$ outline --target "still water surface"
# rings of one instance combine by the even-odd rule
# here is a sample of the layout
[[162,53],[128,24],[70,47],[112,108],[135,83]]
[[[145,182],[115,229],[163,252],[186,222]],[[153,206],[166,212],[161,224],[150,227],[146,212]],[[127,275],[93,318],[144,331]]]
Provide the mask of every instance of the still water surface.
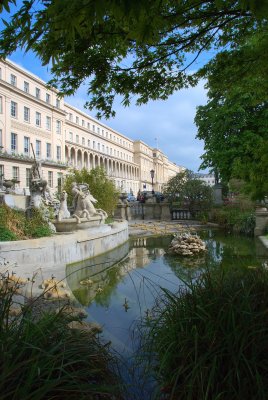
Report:
[[[257,266],[268,260],[268,252],[258,240],[242,237],[237,237],[214,230],[199,231],[200,236],[206,242],[208,251],[203,255],[196,258],[184,258],[167,255],[166,252],[172,237],[133,239],[111,252],[86,262],[67,266],[67,281],[78,303],[86,309],[89,315],[87,320],[96,322],[103,327],[102,338],[107,342],[111,341],[111,346],[124,358],[125,366],[124,373],[126,381],[133,385],[127,399],[150,399],[150,383],[138,390],[138,383],[141,383],[141,379],[130,372],[133,355],[138,347],[137,322],[149,315],[157,297],[161,294],[161,288],[167,288],[173,292],[177,291],[180,285],[184,285],[184,280],[195,279],[205,268],[220,268],[226,265]],[[89,286],[81,285],[80,282],[85,279],[89,279],[94,282]]]

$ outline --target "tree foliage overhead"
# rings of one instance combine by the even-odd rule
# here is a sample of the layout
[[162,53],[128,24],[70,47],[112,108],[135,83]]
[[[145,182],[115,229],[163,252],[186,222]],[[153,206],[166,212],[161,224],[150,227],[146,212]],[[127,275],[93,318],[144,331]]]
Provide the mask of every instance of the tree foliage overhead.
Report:
[[[99,111],[98,116],[108,117],[114,114],[112,106],[116,94],[122,95],[122,105],[128,105],[134,96],[137,105],[146,103],[151,99],[165,99],[175,91],[195,84],[201,75],[190,73],[190,67],[204,51],[222,49],[227,46],[230,50],[235,48],[256,30],[261,28],[266,24],[267,6],[266,0],[184,0],[34,0],[24,0],[21,6],[6,21],[0,37],[1,56],[6,57],[19,47],[27,51],[30,49],[39,56],[44,65],[52,63],[53,79],[51,83],[59,88],[62,95],[71,95],[88,78],[88,88],[89,100],[85,105],[91,109],[96,107]],[[9,4],[16,3],[16,0],[3,0],[0,7],[9,11]]]
[[88,183],[90,192],[96,199],[98,203],[94,204],[96,208],[100,208],[106,211],[109,216],[111,216],[116,206],[118,199],[119,194],[114,184],[107,176],[103,168],[97,167],[89,171],[85,168],[78,170],[74,169],[70,171],[65,180],[64,184],[64,188],[68,195],[68,201],[69,205],[72,205],[73,197],[71,189],[72,185],[72,182],[83,183]]

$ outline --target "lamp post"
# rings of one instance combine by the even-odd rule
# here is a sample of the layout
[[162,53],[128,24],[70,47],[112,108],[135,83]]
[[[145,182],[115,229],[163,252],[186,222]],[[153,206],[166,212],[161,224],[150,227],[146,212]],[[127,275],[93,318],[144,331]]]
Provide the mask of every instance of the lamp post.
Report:
[[150,169],[150,173],[152,181],[152,194],[154,194],[153,182],[155,173],[156,172],[152,169],[151,171]]

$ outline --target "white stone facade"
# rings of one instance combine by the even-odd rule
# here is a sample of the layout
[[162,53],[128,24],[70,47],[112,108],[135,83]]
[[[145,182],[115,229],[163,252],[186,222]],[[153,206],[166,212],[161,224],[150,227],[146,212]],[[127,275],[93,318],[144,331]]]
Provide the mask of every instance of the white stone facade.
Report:
[[151,179],[150,170],[155,170],[154,183],[154,190],[161,190],[163,184],[183,168],[169,161],[167,157],[158,149],[154,149],[141,141],[134,141],[81,111],[65,103],[63,99],[57,98],[57,90],[49,89],[44,81],[10,61],[0,61],[0,178],[17,180],[16,184],[18,192],[27,192],[29,185],[29,171],[33,162],[33,150],[37,159],[42,161],[42,175],[52,189],[56,190],[62,179],[68,172],[68,167],[80,168],[85,167],[89,169],[102,165],[111,179],[115,182],[116,186],[128,192],[132,190],[135,195],[141,189],[151,190]]
[[212,187],[213,186],[216,184],[215,177],[215,175],[211,173],[212,174],[199,173],[195,175],[197,176],[196,177],[201,180],[205,182],[207,185]]

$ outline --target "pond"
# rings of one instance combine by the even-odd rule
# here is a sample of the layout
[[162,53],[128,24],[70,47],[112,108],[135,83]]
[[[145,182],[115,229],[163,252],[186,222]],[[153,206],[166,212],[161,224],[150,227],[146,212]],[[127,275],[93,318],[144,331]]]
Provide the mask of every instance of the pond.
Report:
[[[208,251],[204,255],[194,258],[184,258],[167,255],[166,252],[172,237],[152,237],[132,239],[127,243],[113,251],[82,263],[67,266],[67,281],[78,303],[85,308],[88,313],[88,321],[94,321],[101,325],[103,329],[102,337],[105,342],[111,342],[111,346],[123,359],[124,363],[123,374],[130,387],[127,399],[150,399],[152,389],[149,381],[143,382],[134,366],[132,358],[138,348],[138,321],[148,317],[157,297],[161,294],[162,288],[166,288],[175,293],[186,280],[195,279],[205,268],[219,268],[227,265],[258,266],[268,259],[268,251],[258,239],[234,236],[214,230],[205,230],[198,233],[206,243]],[[90,279],[90,286],[80,284],[84,279]]]

